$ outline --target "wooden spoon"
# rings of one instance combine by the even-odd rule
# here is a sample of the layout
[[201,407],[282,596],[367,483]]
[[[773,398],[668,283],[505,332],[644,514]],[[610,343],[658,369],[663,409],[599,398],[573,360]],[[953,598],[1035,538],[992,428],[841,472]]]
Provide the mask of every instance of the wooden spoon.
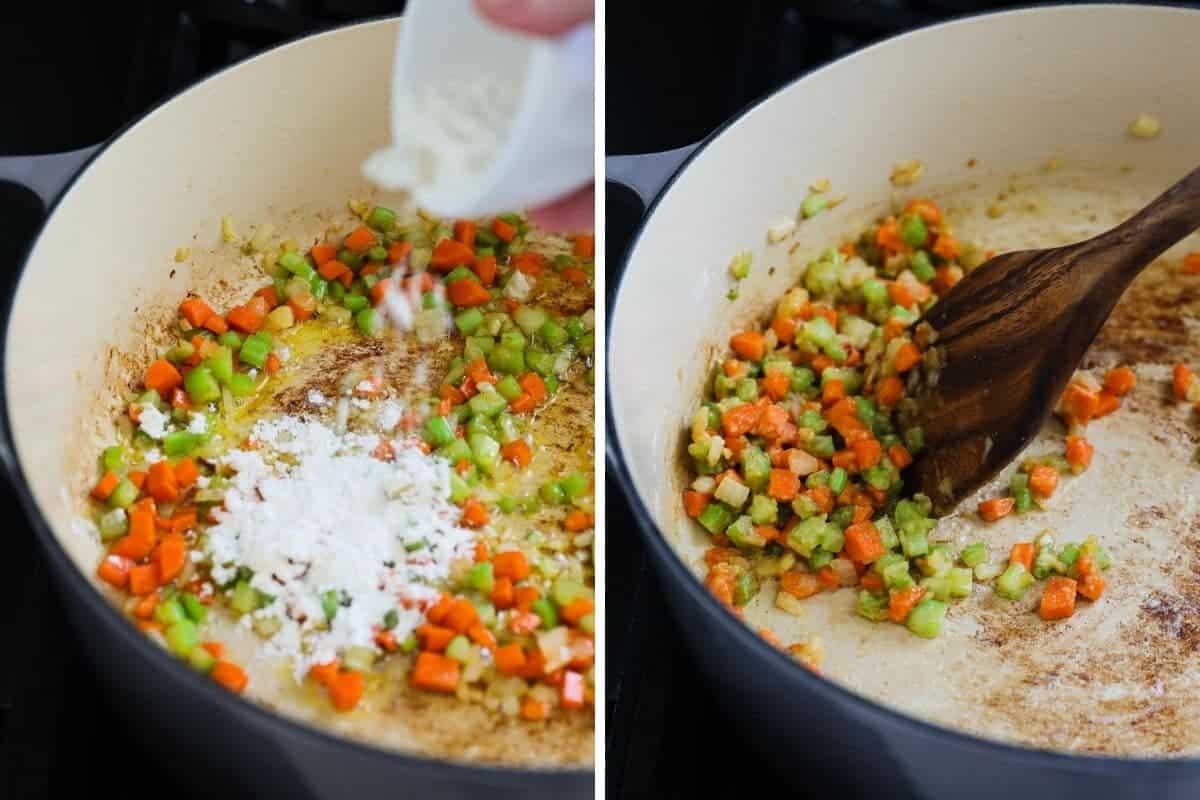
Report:
[[902,424],[922,426],[927,447],[911,467],[916,489],[932,498],[935,514],[948,513],[961,499],[997,473],[1030,442],[1046,420],[1084,354],[1127,286],[1153,259],[1200,226],[1200,171],[1198,167],[1127,221],[1096,237],[1070,246],[999,254],[972,272],[928,311],[917,337],[931,344],[909,394],[914,399],[902,411]]

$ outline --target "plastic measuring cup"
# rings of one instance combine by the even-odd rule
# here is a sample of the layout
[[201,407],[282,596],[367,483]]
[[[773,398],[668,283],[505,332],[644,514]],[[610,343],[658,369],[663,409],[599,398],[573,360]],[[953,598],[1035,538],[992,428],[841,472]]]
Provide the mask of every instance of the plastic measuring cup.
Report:
[[[546,204],[590,182],[594,173],[594,30],[589,22],[554,40],[502,29],[476,13],[472,0],[410,0],[401,25],[393,71],[391,102],[392,146],[372,154],[362,166],[367,178],[389,190],[407,189],[419,206],[442,216],[481,216]],[[499,87],[509,102],[490,104],[480,116],[487,118],[487,125],[470,116],[442,121],[428,110],[430,102],[444,110],[460,100],[465,86],[468,94],[486,86]],[[482,130],[482,144],[471,138]]]

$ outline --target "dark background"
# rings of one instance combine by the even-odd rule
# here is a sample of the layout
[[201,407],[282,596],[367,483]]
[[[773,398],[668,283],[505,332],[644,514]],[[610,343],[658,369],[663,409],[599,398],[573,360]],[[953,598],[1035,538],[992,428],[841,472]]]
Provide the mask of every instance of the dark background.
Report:
[[[673,149],[702,139],[743,107],[810,69],[888,36],[955,16],[1039,3],[1008,3],[985,0],[812,0],[808,2],[723,2],[657,3],[646,0],[609,0],[606,11],[606,152],[623,154]],[[793,797],[797,779],[785,784],[758,755],[739,742],[713,707],[710,688],[698,682],[651,572],[634,521],[616,482],[607,480],[606,608],[607,632],[606,786],[608,798],[669,800],[701,797],[737,800],[751,793]],[[627,247],[641,215],[641,205],[631,193],[609,183],[606,198],[606,286],[611,304]],[[848,796],[835,774],[800,775],[814,798]],[[871,102],[866,94],[848,102]]]

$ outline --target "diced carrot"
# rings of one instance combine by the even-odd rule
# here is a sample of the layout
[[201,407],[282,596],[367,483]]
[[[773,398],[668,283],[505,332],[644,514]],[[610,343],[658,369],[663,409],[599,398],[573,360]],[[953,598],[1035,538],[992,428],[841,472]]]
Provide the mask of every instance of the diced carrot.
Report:
[[415,633],[420,643],[421,649],[434,652],[442,652],[457,633],[451,628],[435,624],[423,624],[416,627]]
[[272,352],[267,355],[264,366],[265,371],[269,375],[277,374],[281,368],[282,364],[277,354]]
[[797,324],[795,320],[784,317],[776,317],[772,322],[771,326],[775,333],[779,342],[790,345],[793,341]]
[[510,242],[516,236],[517,227],[499,218],[495,218],[492,223],[492,230],[501,241]]
[[155,550],[159,583],[164,585],[174,580],[182,571],[186,563],[187,551],[186,540],[181,533],[172,532],[165,535]]
[[1085,575],[1081,575],[1078,581],[1077,590],[1079,594],[1092,601],[1098,600],[1102,595],[1107,584],[1101,574],[1093,573]]
[[414,686],[427,691],[446,693],[453,693],[457,688],[460,677],[460,667],[459,662],[436,653],[428,652],[422,652],[418,655],[412,671],[411,679]]
[[214,314],[213,309],[204,301],[198,297],[189,297],[182,302],[180,306],[180,311],[182,315],[193,328],[200,328],[208,318]]
[[913,585],[903,589],[890,591],[888,614],[890,620],[897,623],[904,623],[912,610],[924,595],[925,591],[922,587]]
[[519,271],[528,275],[535,276],[540,275],[544,266],[544,257],[539,253],[532,251],[524,251],[510,257],[510,264]]
[[1122,399],[1106,390],[1101,390],[1097,395],[1097,405],[1095,418],[1101,418],[1110,414],[1120,408]]
[[532,454],[531,449],[528,444],[524,439],[515,439],[515,440],[501,447],[500,455],[503,459],[512,463],[519,468],[523,468],[528,466],[532,459]]
[[447,288],[447,296],[451,303],[460,307],[473,307],[486,304],[491,300],[491,296],[487,289],[478,281],[468,278],[463,278],[450,283]]
[[498,648],[493,651],[493,659],[497,670],[503,674],[510,675],[518,673],[526,662],[526,657],[520,645],[516,643],[512,643]]
[[1095,416],[1099,407],[1099,399],[1098,395],[1079,383],[1072,382],[1064,391],[1061,402],[1064,413],[1071,420],[1079,424],[1085,424]]
[[591,517],[585,512],[578,509],[574,509],[569,512],[564,520],[563,526],[566,531],[571,532],[581,532],[592,526]]
[[790,380],[784,372],[778,370],[774,370],[767,373],[761,380],[761,384],[764,394],[773,400],[781,400],[787,395],[790,390]]
[[1009,564],[1020,564],[1024,566],[1027,571],[1032,569],[1034,557],[1034,544],[1031,542],[1018,542],[1012,546],[1009,559]]
[[160,598],[158,591],[153,591],[143,597],[141,601],[134,607],[134,616],[140,619],[147,619],[151,618]]
[[546,719],[549,714],[549,706],[543,701],[536,698],[532,695],[526,695],[522,701],[519,714],[522,719],[528,721],[541,721]]
[[910,308],[917,302],[915,296],[908,286],[898,281],[891,281],[887,286],[889,298],[894,304],[906,308]]
[[569,603],[560,609],[560,617],[568,624],[573,626],[578,624],[579,620],[583,617],[593,612],[594,608],[594,602],[586,597],[579,597]]
[[318,684],[326,687],[330,686],[340,671],[340,667],[336,659],[328,662],[315,664],[309,669],[308,675]]
[[884,555],[885,551],[879,532],[871,522],[862,522],[852,524],[844,531],[845,541],[844,549],[847,556],[857,562],[864,564],[872,563]]
[[477,258],[472,268],[475,273],[478,277],[481,284],[485,287],[489,287],[494,284],[498,270],[495,256],[483,256]]
[[440,272],[448,272],[453,268],[459,266],[465,266],[469,267],[475,263],[475,256],[474,251],[471,247],[452,239],[442,239],[435,246],[430,262],[430,268]]
[[261,327],[265,317],[246,305],[233,307],[228,313],[227,318],[230,326],[243,333],[256,333]]
[[1066,459],[1076,473],[1086,470],[1092,460],[1094,453],[1094,446],[1081,436],[1068,436],[1066,442]]
[[569,266],[562,270],[562,278],[568,283],[575,286],[583,286],[587,284],[588,277],[586,272],[581,268],[574,266]]
[[817,486],[810,489],[806,492],[807,496],[811,498],[818,507],[819,511],[823,513],[829,513],[833,511],[834,507],[834,499],[832,491],[828,487],[822,486]]
[[229,325],[227,321],[218,314],[214,314],[205,321],[203,327],[207,330],[218,335],[225,333],[229,330]]
[[822,390],[821,401],[823,406],[832,406],[846,396],[846,391],[844,381],[837,379],[825,381],[822,386]]
[[136,560],[143,559],[151,553],[157,540],[157,536],[155,528],[155,515],[153,511],[142,508],[136,508],[129,513],[129,525],[127,534],[116,541],[111,548],[111,552]]
[[155,590],[159,585],[159,570],[156,564],[150,564],[133,566],[129,571],[129,592],[136,596],[144,596]]
[[314,296],[310,294],[301,294],[288,299],[287,304],[292,311],[296,321],[301,322],[311,319],[315,313],[316,309],[316,300]]
[[253,295],[264,299],[267,305],[269,310],[275,308],[279,305],[278,294],[272,284],[258,289]]
[[761,408],[753,404],[747,403],[731,407],[722,414],[722,426],[724,434],[728,437],[742,435],[751,431],[757,423],[761,415]]
[[330,280],[336,280],[345,272],[350,268],[336,259],[332,259],[321,263],[318,267],[318,272],[323,279]]
[[894,253],[907,251],[908,247],[905,243],[901,234],[898,221],[893,217],[888,217],[881,225],[876,234],[876,244],[882,249],[890,253]]
[[327,243],[319,243],[312,246],[310,250],[310,256],[315,264],[320,267],[332,261],[336,260],[337,248]]
[[770,469],[767,494],[771,497],[779,501],[789,502],[797,497],[800,487],[800,480],[798,475],[786,469]]
[[541,376],[534,372],[527,372],[519,377],[518,382],[525,393],[529,394],[535,403],[541,405],[548,397],[548,390]]
[[821,592],[821,582],[814,573],[790,570],[780,575],[780,590],[799,599],[803,599]]
[[128,583],[130,570],[133,566],[133,560],[120,555],[109,554],[103,559],[98,568],[97,573],[100,578],[114,587],[123,588]]
[[904,385],[902,380],[896,375],[892,375],[884,378],[876,385],[876,398],[881,405],[888,406],[893,406],[902,398],[904,390]]
[[512,578],[507,576],[500,576],[495,578],[493,588],[490,597],[492,603],[498,610],[504,610],[512,607],[515,603],[514,590]]
[[934,201],[924,198],[913,198],[906,205],[904,209],[906,213],[915,214],[921,217],[923,221],[931,225],[939,225],[942,219],[942,214],[940,209]]
[[1057,487],[1058,479],[1058,472],[1052,467],[1045,465],[1037,465],[1029,472],[1029,487],[1032,493],[1043,498],[1049,498]]
[[1079,555],[1072,567],[1072,574],[1082,578],[1095,573],[1095,565],[1091,555],[1085,553]]
[[476,223],[470,220],[459,220],[455,222],[453,230],[455,240],[469,247],[474,247],[476,238],[477,228]]
[[1193,252],[1186,255],[1183,262],[1183,271],[1188,274],[1196,275],[1200,275],[1200,252]]
[[496,636],[485,626],[481,623],[477,622],[468,629],[467,635],[470,640],[475,643],[490,650],[494,650],[497,644]]
[[152,464],[148,470],[147,491],[156,501],[166,503],[174,502],[179,496],[179,489],[174,469],[170,463],[165,459]]
[[1073,615],[1076,603],[1077,584],[1075,580],[1060,576],[1052,576],[1047,582],[1041,599],[1039,611],[1042,619],[1048,621],[1068,618]]
[[910,465],[913,460],[912,456],[904,445],[897,443],[892,445],[888,449],[888,457],[898,469],[903,469]]
[[828,564],[816,571],[815,575],[820,583],[825,589],[832,590],[837,589],[839,584],[837,574]]
[[757,331],[744,331],[733,335],[730,340],[730,347],[739,357],[751,361],[761,361],[765,355],[765,337]]
[[860,587],[868,590],[877,592],[883,590],[884,584],[882,576],[872,570],[864,573],[860,576],[859,583]]
[[1183,363],[1179,363],[1173,367],[1172,378],[1172,382],[1174,397],[1178,400],[1186,400],[1191,386],[1194,379],[1193,371],[1189,366]]
[[216,659],[224,659],[226,650],[223,643],[215,641],[206,641],[200,645]]
[[948,232],[943,232],[938,234],[932,248],[933,253],[945,260],[951,261],[957,258],[961,253],[961,248],[959,243],[953,235]]
[[508,577],[515,581],[521,581],[529,576],[531,569],[529,562],[524,553],[518,550],[511,550],[496,553],[492,559],[494,574],[499,577]]
[[343,246],[350,251],[362,254],[375,244],[375,234],[367,227],[362,224],[344,238],[343,242]]
[[156,391],[165,399],[171,392],[182,384],[183,378],[173,364],[165,359],[160,358],[151,363],[147,369],[144,378],[144,384],[147,389]]
[[126,475],[132,484],[133,483],[138,490],[141,491],[147,478],[147,473],[144,471],[136,470],[132,470]]
[[241,693],[247,685],[249,679],[247,673],[239,666],[229,661],[219,659],[213,666],[209,674],[213,680],[227,689],[236,693]]
[[856,455],[852,450],[846,449],[835,452],[831,458],[832,466],[839,467],[849,471],[856,471],[858,467]]
[[893,363],[897,372],[902,373],[909,371],[919,363],[921,358],[920,351],[915,344],[910,341],[904,343],[895,354]]
[[454,599],[451,595],[443,593],[439,596],[438,600],[428,607],[426,611],[426,618],[432,623],[436,625],[440,625],[453,607]]
[[595,237],[591,234],[579,234],[574,238],[573,245],[573,254],[577,257],[583,259],[590,259],[594,258],[595,248]]
[[444,622],[445,625],[458,633],[466,633],[472,625],[479,621],[477,610],[471,601],[463,596],[456,599]]
[[477,528],[487,524],[489,517],[487,509],[481,501],[473,497],[469,497],[464,503],[462,509],[462,524],[468,527]]
[[394,242],[388,245],[386,261],[388,265],[393,265],[397,264],[405,258],[412,251],[413,247],[412,242],[404,241]]
[[510,408],[516,413],[527,413],[532,411],[537,407],[536,403],[528,393],[524,393],[510,401]]
[[102,501],[107,500],[120,482],[120,478],[115,473],[110,471],[105,473],[93,488],[91,492],[91,496],[96,499]]
[[332,704],[337,711],[345,713],[351,711],[356,708],[363,694],[365,687],[365,678],[363,672],[352,670],[344,670],[338,672],[327,685],[327,690]]
[[1119,397],[1128,394],[1136,386],[1136,374],[1129,366],[1120,366],[1109,371],[1106,375],[1104,381],[1104,388],[1112,394]]
[[851,448],[855,455],[858,469],[865,470],[875,466],[882,460],[882,447],[879,440],[873,439],[862,439],[851,444]]
[[1010,514],[1014,507],[1015,503],[1015,499],[1011,497],[998,497],[985,500],[979,503],[977,511],[981,519],[988,522],[992,522],[1002,518]]
[[174,469],[175,479],[178,486],[185,489],[190,487],[198,481],[199,473],[195,460],[190,457],[185,457],[175,464]]

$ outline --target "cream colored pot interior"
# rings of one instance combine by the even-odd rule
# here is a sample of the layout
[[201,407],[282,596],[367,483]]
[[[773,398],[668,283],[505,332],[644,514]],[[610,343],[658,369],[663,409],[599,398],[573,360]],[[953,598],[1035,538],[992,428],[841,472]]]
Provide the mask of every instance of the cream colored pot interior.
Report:
[[[705,537],[681,512],[683,433],[706,379],[732,332],[765,314],[818,250],[856,235],[863,225],[911,195],[933,196],[946,206],[960,236],[995,250],[1054,245],[1082,238],[1113,224],[1200,163],[1200,52],[1191,44],[1200,33],[1200,12],[1108,6],[1026,10],[965,20],[917,32],[858,53],[779,92],[717,135],[667,190],[633,249],[611,319],[610,380],[615,430],[639,497],[685,561],[702,575]],[[1096,533],[1122,564],[1109,580],[1116,588],[1095,609],[1048,630],[1027,607],[1012,608],[981,588],[951,616],[941,639],[925,643],[897,626],[874,625],[853,616],[853,593],[844,591],[815,598],[802,619],[771,609],[774,591],[761,593],[746,615],[753,624],[770,624],[784,642],[819,634],[826,644],[826,676],[866,695],[949,726],[1043,748],[1144,755],[1200,752],[1194,629],[1186,619],[1199,608],[1193,568],[1199,568],[1197,474],[1190,463],[1200,430],[1190,410],[1163,401],[1170,361],[1199,358],[1200,283],[1158,266],[1134,286],[1138,290],[1088,358],[1095,366],[1138,360],[1141,388],[1119,413],[1095,426],[1096,464],[1056,496],[1053,511],[984,529],[964,518],[945,521],[934,536],[961,545],[979,538],[991,542],[993,558],[1047,525],[1071,541]],[[792,240],[768,247],[766,227],[795,215],[811,181],[828,177],[845,203],[801,225]],[[727,300],[729,258],[743,249],[754,253],[753,270],[736,301]],[[919,158],[925,169],[917,185],[899,190],[887,180],[895,162]],[[1128,125],[1143,110],[1162,120],[1162,134],[1151,141],[1130,138]],[[1061,450],[1062,429],[1051,425],[1035,448]],[[1003,217],[984,213],[1003,194]],[[1200,247],[1195,236],[1171,254]]]

